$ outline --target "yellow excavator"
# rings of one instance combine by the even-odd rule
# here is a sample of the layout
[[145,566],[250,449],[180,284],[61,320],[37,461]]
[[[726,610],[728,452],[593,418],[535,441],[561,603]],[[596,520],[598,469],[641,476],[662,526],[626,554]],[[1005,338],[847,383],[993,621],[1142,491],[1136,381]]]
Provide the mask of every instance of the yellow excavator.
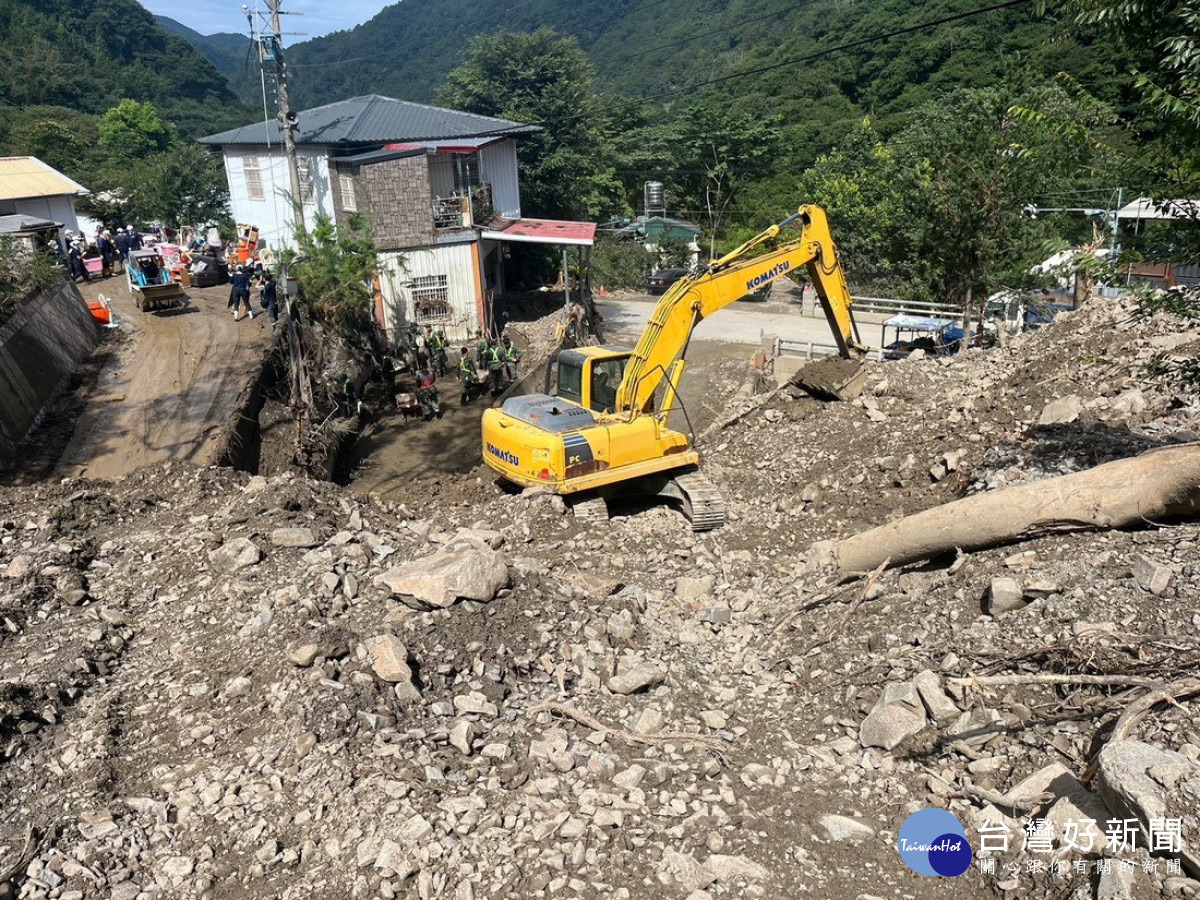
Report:
[[[534,394],[508,398],[500,409],[485,410],[482,422],[483,457],[487,465],[508,481],[524,487],[544,487],[559,495],[569,495],[577,517],[606,518],[606,500],[623,495],[659,495],[679,502],[697,532],[721,526],[725,519],[724,501],[717,489],[697,469],[700,457],[688,435],[669,427],[693,329],[706,317],[777,278],[806,266],[842,356],[852,360],[867,352],[859,339],[846,283],[823,208],[808,205],[697,272],[678,280],[659,300],[634,350],[613,346],[583,347],[561,351],[557,356],[558,396]],[[800,236],[754,256],[754,251],[798,223]]]

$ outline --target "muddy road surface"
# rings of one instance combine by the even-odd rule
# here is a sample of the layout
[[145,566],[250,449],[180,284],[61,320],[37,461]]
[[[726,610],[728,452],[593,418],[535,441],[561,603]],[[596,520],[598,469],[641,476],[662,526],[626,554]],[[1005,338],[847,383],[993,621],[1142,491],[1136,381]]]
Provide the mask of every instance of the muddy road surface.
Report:
[[235,322],[227,306],[229,287],[187,288],[185,298],[173,309],[151,312],[139,312],[122,275],[79,286],[85,299],[109,298],[119,328],[107,332],[99,352],[106,355],[72,435],[63,437],[65,443],[54,472],[55,476],[115,479],[138,468],[174,458],[202,465],[212,461],[223,428],[235,413],[240,392],[258,373],[273,332],[265,314]]

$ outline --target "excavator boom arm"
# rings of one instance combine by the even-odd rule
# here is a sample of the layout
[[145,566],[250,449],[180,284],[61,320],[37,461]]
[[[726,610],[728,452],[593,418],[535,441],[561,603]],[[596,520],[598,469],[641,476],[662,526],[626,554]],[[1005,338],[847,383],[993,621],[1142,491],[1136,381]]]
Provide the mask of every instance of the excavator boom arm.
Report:
[[[823,208],[807,205],[781,223],[772,226],[696,274],[681,279],[666,292],[656,306],[626,368],[616,399],[616,412],[633,417],[648,409],[655,393],[676,360],[684,354],[695,327],[708,316],[785,273],[806,266],[842,356],[849,358],[866,352],[858,338],[851,310],[852,303]],[[801,236],[759,256],[749,256],[750,252],[778,236],[782,229],[797,220],[801,223]]]

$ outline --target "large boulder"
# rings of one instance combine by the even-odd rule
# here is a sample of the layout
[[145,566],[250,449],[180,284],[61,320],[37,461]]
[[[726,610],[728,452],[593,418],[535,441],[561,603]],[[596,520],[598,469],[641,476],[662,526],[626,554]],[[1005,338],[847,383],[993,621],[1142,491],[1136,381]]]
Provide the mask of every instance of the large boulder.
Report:
[[875,747],[888,751],[892,750],[906,739],[922,731],[926,725],[925,717],[914,712],[910,708],[900,705],[884,705],[876,707],[864,720],[860,729],[860,742],[865,747]]
[[1045,406],[1039,418],[1038,424],[1043,426],[1057,424],[1068,424],[1076,421],[1083,409],[1082,401],[1075,395],[1070,395],[1054,400]]
[[864,720],[860,728],[860,741],[863,747],[874,747],[889,751],[893,749],[906,739],[922,731],[927,725],[925,707],[915,686],[908,682],[888,684],[872,710]]
[[212,568],[226,574],[238,571],[258,564],[262,558],[262,551],[252,540],[246,537],[238,537],[227,541],[210,552],[208,556]]
[[412,681],[412,671],[408,662],[409,652],[400,639],[388,633],[365,639],[364,644],[370,656],[373,670],[381,680],[393,684]]
[[622,695],[627,695],[650,690],[662,684],[665,679],[665,672],[653,662],[643,661],[623,670],[607,680],[606,685],[611,692]]
[[405,603],[418,609],[447,608],[460,599],[488,602],[509,582],[508,566],[502,554],[483,546],[461,546],[440,550],[432,556],[396,566],[377,576],[376,583],[389,589]]
[[1106,806],[1119,817],[1138,818],[1142,827],[1144,840],[1150,841],[1151,826],[1167,820],[1179,820],[1181,828],[1181,846],[1178,852],[1166,852],[1168,857],[1179,856],[1190,877],[1200,878],[1200,852],[1188,836],[1200,833],[1200,765],[1180,753],[1160,749],[1138,740],[1121,740],[1106,745],[1099,755],[1097,783],[1098,791]]

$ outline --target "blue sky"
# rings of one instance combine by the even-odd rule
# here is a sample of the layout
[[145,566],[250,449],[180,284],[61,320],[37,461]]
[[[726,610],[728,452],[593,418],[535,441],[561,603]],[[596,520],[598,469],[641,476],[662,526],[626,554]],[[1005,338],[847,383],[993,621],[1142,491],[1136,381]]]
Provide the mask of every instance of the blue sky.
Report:
[[[281,9],[290,14],[283,17],[284,46],[294,44],[338,30],[347,29],[366,21],[396,0],[356,0],[352,4],[340,0],[282,0]],[[244,33],[248,31],[246,20],[241,8],[243,2],[254,8],[256,0],[141,0],[142,5],[152,13],[169,17],[203,34],[224,33]],[[257,0],[258,8],[265,11],[265,4]],[[303,36],[288,32],[304,32]]]

